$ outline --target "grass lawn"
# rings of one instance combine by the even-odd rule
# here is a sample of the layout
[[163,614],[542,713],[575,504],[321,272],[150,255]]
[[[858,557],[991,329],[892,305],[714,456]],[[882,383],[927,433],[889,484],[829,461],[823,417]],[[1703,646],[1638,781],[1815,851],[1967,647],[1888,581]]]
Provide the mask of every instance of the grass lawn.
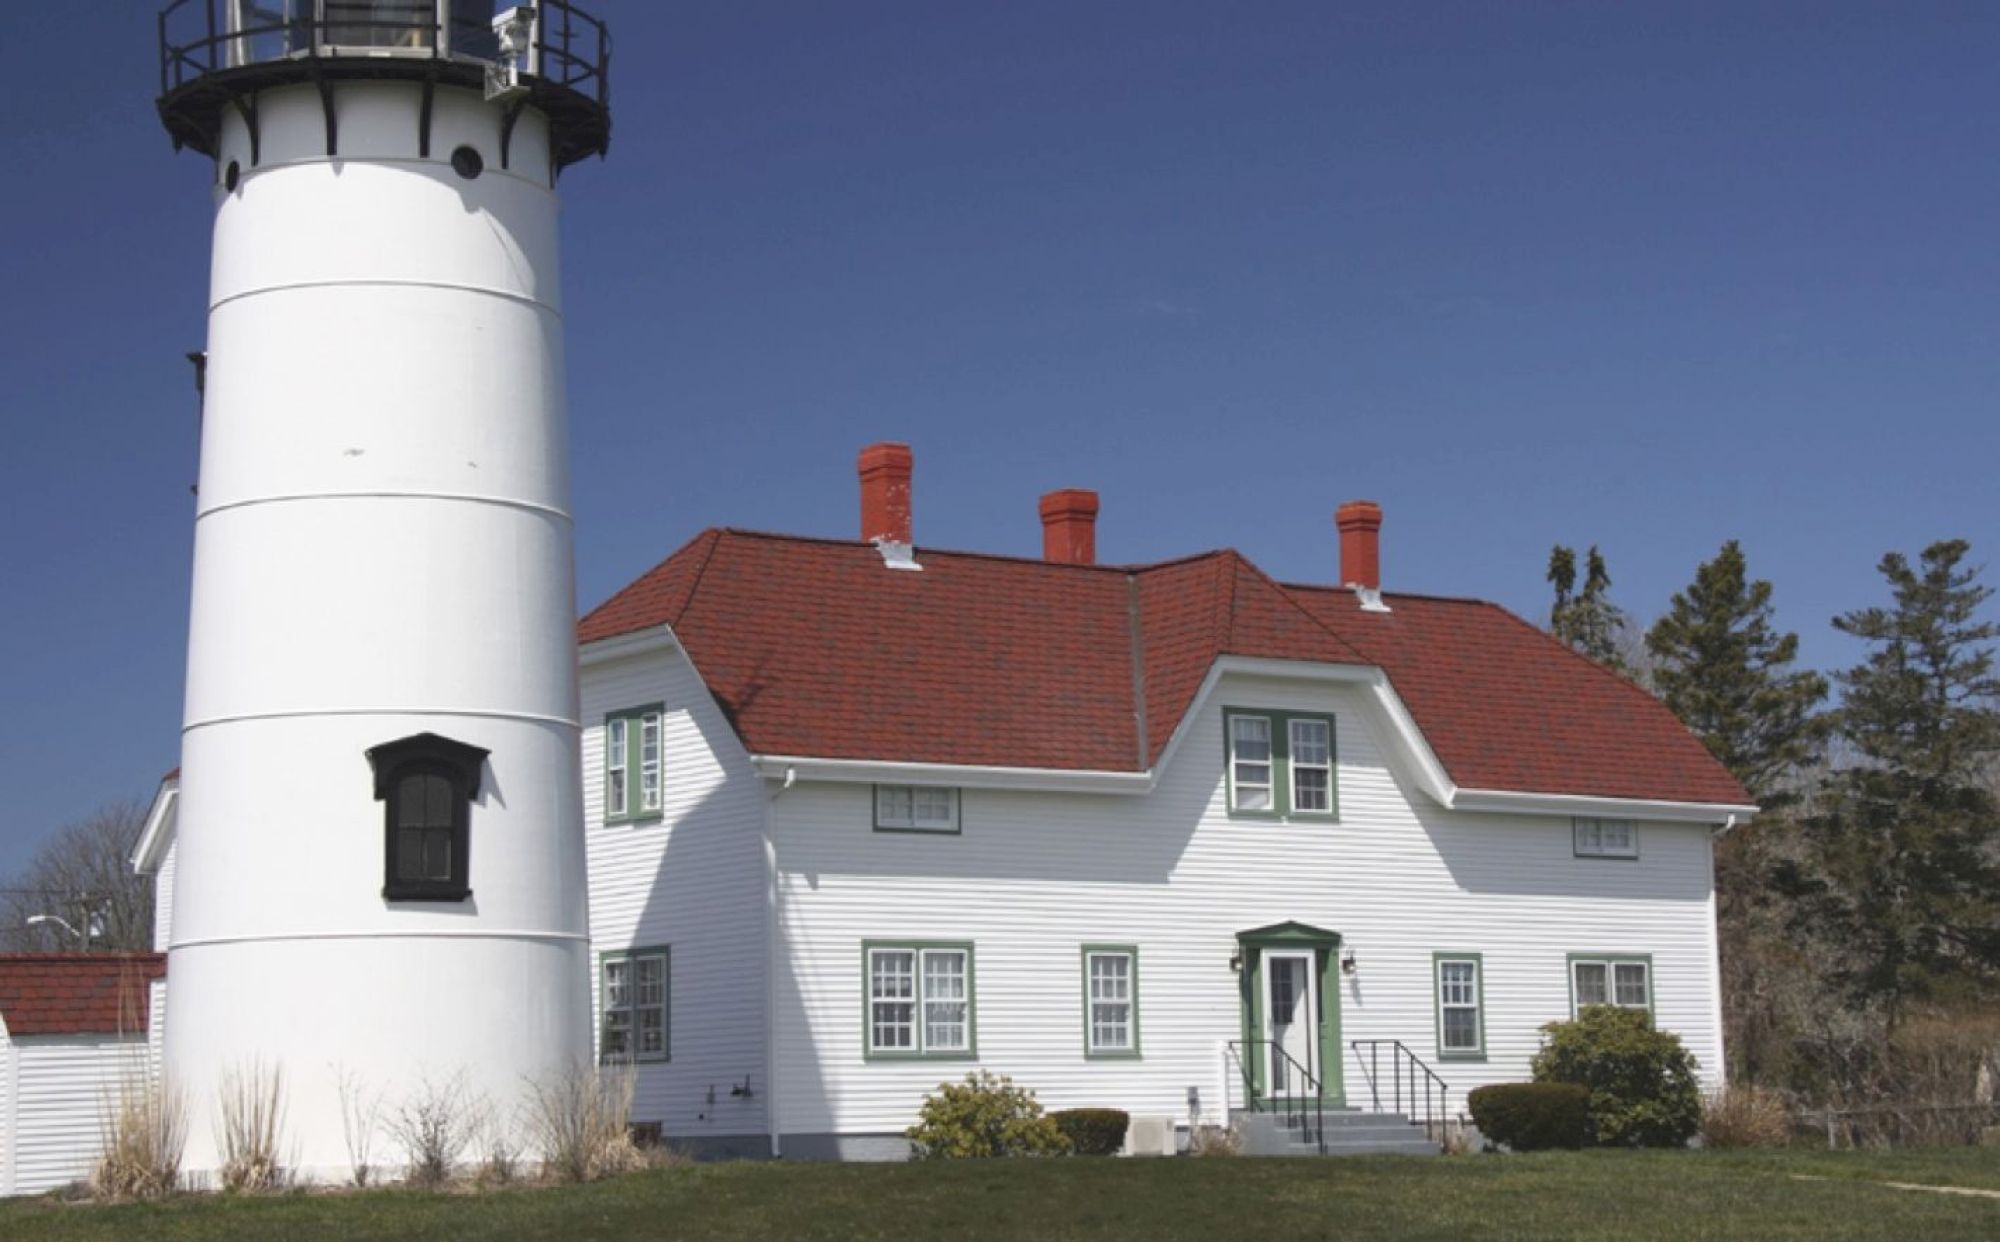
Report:
[[1870,1184],[1871,1179],[2000,1188],[2000,1149],[1875,1154],[1817,1153],[1583,1152],[1510,1157],[1027,1161],[884,1165],[721,1164],[656,1171],[601,1185],[468,1196],[389,1191],[231,1200],[192,1197],[163,1205],[63,1205],[49,1199],[0,1201],[0,1237],[15,1242],[49,1239],[277,1239],[281,1242],[376,1239],[702,1239],[716,1242],[827,1239],[1055,1240],[1130,1238],[1157,1242],[1262,1239],[1759,1239],[2000,1238],[2000,1200],[1903,1191]]

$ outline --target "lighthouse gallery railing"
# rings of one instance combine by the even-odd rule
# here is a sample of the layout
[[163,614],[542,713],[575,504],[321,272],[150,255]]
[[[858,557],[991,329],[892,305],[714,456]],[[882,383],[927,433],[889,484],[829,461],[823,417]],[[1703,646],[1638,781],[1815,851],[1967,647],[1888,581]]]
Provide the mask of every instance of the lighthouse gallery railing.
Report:
[[[499,43],[491,24],[492,0],[175,0],[160,12],[161,95],[166,96],[202,78],[233,69],[311,58],[397,57],[486,62],[499,57]],[[531,45],[523,68],[553,85],[572,90],[608,106],[610,42],[605,23],[565,0],[537,0]]]

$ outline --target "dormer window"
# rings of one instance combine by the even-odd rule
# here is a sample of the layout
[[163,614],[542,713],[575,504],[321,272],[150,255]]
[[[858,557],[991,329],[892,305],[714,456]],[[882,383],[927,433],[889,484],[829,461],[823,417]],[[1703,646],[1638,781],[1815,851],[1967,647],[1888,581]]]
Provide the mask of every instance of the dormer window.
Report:
[[1335,772],[1335,721],[1330,715],[1229,708],[1225,710],[1226,788],[1229,814],[1237,818],[1336,819],[1338,811]]
[[486,750],[428,732],[383,744],[366,752],[375,774],[374,796],[385,804],[385,900],[455,902],[469,898],[469,820],[471,803],[478,797]]

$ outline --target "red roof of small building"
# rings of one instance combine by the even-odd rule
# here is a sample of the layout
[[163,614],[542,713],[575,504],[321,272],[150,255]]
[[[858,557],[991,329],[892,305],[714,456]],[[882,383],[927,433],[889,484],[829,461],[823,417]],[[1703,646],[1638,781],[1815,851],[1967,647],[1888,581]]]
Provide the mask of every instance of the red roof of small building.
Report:
[[893,571],[871,544],[711,528],[587,615],[578,628],[584,644],[668,624],[752,754],[1072,770],[1144,771],[1155,764],[1218,657],[1239,656],[1382,667],[1454,783],[1464,788],[1740,805],[1752,800],[1707,750],[1658,700],[1496,605],[1391,593],[1389,613],[1363,611],[1348,589],[1279,584],[1229,549],[1147,566],[1085,566],[919,548],[921,572]]
[[125,953],[0,955],[0,1016],[10,1037],[91,1034],[142,1034],[149,1028],[149,982],[165,977],[167,960],[163,953]]

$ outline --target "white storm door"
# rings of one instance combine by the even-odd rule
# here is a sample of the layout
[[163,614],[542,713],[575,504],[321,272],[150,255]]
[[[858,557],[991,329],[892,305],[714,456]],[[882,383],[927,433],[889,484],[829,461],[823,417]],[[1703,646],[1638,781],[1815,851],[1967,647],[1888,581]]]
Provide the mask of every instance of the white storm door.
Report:
[[1285,1055],[1270,1054],[1266,1075],[1271,1097],[1309,1095],[1312,1085],[1301,1077],[1301,1070],[1316,1083],[1320,1072],[1317,1063],[1317,1026],[1318,1000],[1313,968],[1315,956],[1312,951],[1268,950],[1263,954],[1264,999],[1269,1042]]

